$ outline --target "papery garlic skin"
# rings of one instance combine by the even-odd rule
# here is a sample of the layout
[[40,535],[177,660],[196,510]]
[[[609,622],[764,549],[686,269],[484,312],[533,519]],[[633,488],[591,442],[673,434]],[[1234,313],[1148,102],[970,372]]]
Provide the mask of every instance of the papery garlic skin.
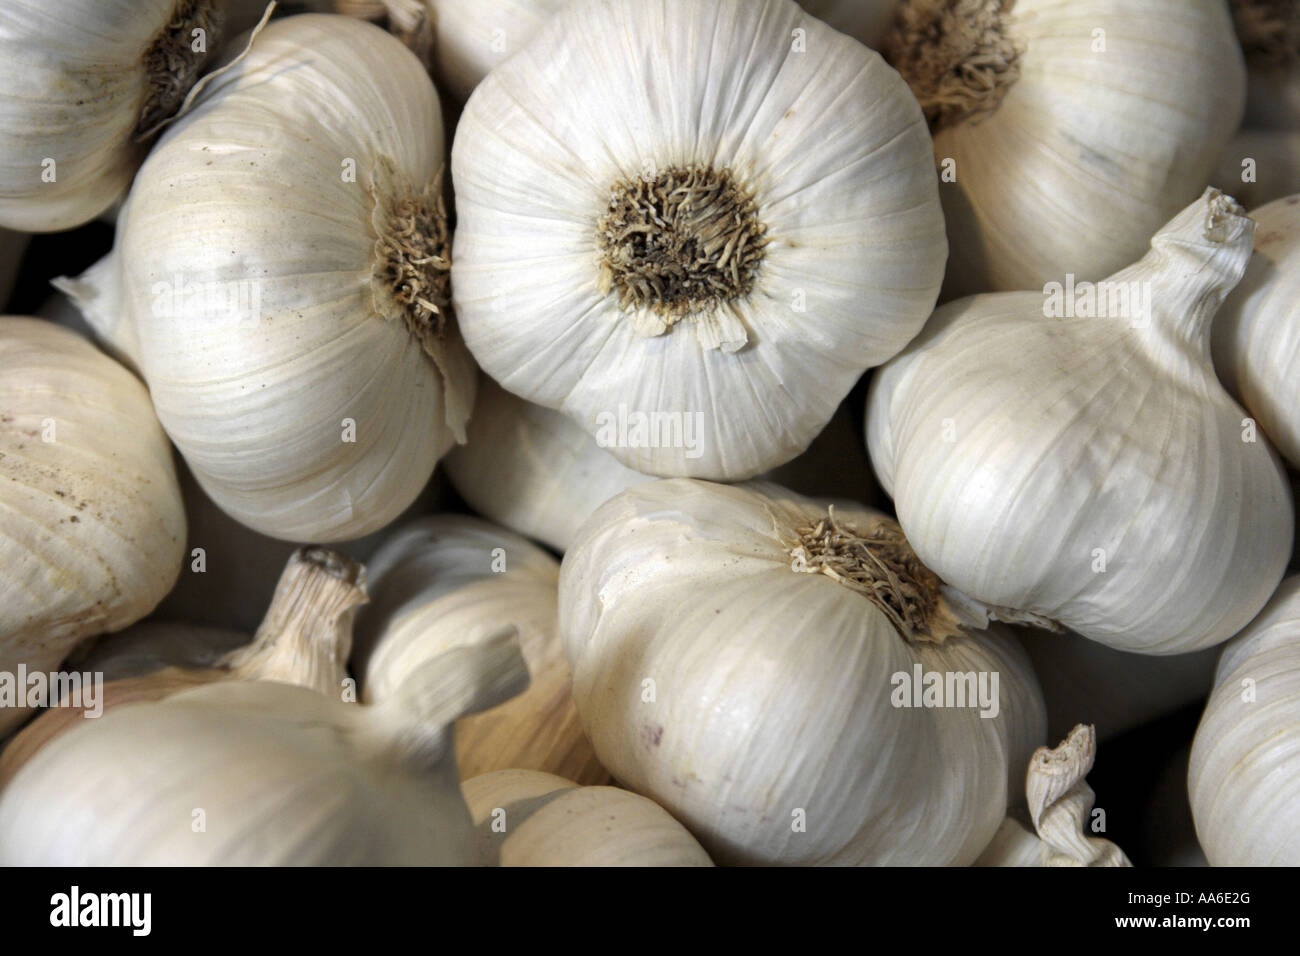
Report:
[[1237,395],[1290,465],[1300,470],[1300,193],[1270,203],[1250,214],[1257,223],[1254,255],[1241,282],[1225,301],[1213,324],[1214,364],[1224,385]]
[[[13,674],[21,663],[31,672],[54,669],[81,638],[121,629],[150,613],[176,580],[185,539],[185,520],[170,449],[139,380],[78,336],[43,320],[0,316],[0,542],[0,580],[0,672]],[[19,723],[29,714],[24,701],[16,708],[0,708],[0,734]]]
[[1294,512],[1280,461],[1214,375],[1209,356],[1209,325],[1215,310],[1245,271],[1255,226],[1231,199],[1211,189],[1158,233],[1146,258],[1106,280],[1106,312],[1114,289],[1150,305],[1095,317],[1050,318],[1048,294],[1029,292],[971,297],[940,308],[918,341],[874,377],[868,399],[867,444],[880,482],[894,498],[900,523],[921,560],[948,583],[981,602],[1043,617],[1112,647],[1151,654],[1185,653],[1224,641],[1257,614],[1283,574],[1292,545]]
[[549,17],[560,10],[569,0],[427,0],[431,10],[435,40],[433,57],[437,78],[457,100],[464,102],[487,74],[533,38]]
[[708,855],[690,833],[661,807],[642,796],[610,786],[581,787],[563,777],[534,771],[506,769],[467,779],[462,789],[483,843],[485,865],[514,866],[646,866],[663,867],[712,865]]
[[[916,584],[917,603],[933,608],[931,637],[903,638],[888,616],[867,597],[824,574],[795,571],[805,531],[828,518],[826,505],[768,485],[724,486],[685,479],[641,485],[606,503],[585,525],[563,561],[560,584],[560,627],[574,672],[574,697],[599,758],[621,784],[653,799],[689,827],[717,863],[964,865],[973,862],[993,837],[1020,788],[1021,769],[1046,729],[1041,695],[1023,651],[999,624],[976,636],[950,632],[937,623],[953,611],[932,580]],[[916,670],[997,676],[997,714],[959,705],[923,710],[894,705],[899,673],[910,679]],[[889,561],[908,561],[896,526],[878,513],[847,505],[834,508],[833,519],[860,536],[887,535]]]
[[[1151,235],[1203,189],[1217,158],[1242,119],[1246,74],[1225,3],[1217,0],[1017,0],[1001,13],[1002,0],[905,0],[902,14],[918,16],[910,34],[893,33],[882,48],[931,112],[944,114],[934,129],[934,159],[946,173],[941,190],[951,255],[943,297],[1040,287],[1066,270],[1093,282],[1124,267],[1142,254]],[[953,20],[933,33],[927,28],[936,10]],[[933,44],[934,35],[947,36],[950,46]],[[979,37],[975,50],[963,47]]]
[[510,767],[560,774],[582,783],[606,783],[609,774],[600,766],[583,731],[571,693],[570,671],[557,630],[558,562],[540,548],[518,536],[475,518],[451,514],[426,517],[398,528],[376,552],[369,567],[372,602],[360,615],[353,665],[365,703],[383,703],[399,690],[407,676],[429,659],[451,648],[474,645],[509,625],[516,630],[531,678],[529,690],[494,710],[462,719],[456,726],[457,759],[463,779]]
[[526,684],[527,674],[516,642],[505,638],[429,661],[393,699],[381,707],[360,707],[309,689],[271,681],[223,681],[168,697],[158,703],[126,705],[52,741],[0,793],[0,865],[477,865],[478,855],[472,821],[460,791],[447,723],[458,715],[494,705]]
[[[344,17],[308,14],[270,23],[245,58],[205,89],[189,114],[166,133],[135,179],[113,253],[78,280],[63,283],[101,336],[136,362],[148,384],[160,419],[206,492],[228,514],[262,534],[292,540],[340,541],[361,537],[394,519],[424,487],[438,458],[463,436],[475,385],[472,364],[435,289],[423,284],[445,280],[445,260],[412,239],[432,241],[442,213],[434,184],[445,160],[437,95],[415,56],[377,27]],[[401,289],[388,272],[402,269]]]
[[1188,773],[1188,789],[1198,839],[1211,866],[1300,866],[1300,817],[1295,813],[1300,787],[1300,575],[1285,579],[1261,614],[1223,649],[1213,690],[1195,736]]
[[[807,446],[863,371],[895,354],[919,330],[936,297],[946,253],[929,137],[914,98],[879,56],[804,13],[790,0],[663,1],[605,0],[570,5],[546,22],[535,40],[484,79],[466,106],[451,154],[458,213],[452,288],[467,344],[484,370],[509,391],[570,416],[594,437],[613,429],[610,450],[629,468],[651,474],[743,479],[791,459]],[[661,212],[677,224],[646,233],[669,251],[662,260],[638,252],[639,216],[664,222]],[[679,428],[668,440],[641,436],[621,424],[657,414]],[[689,218],[673,198],[703,191]]]
[[[32,232],[62,231],[89,221],[109,207],[126,189],[147,148],[145,132],[174,112],[221,39],[226,20],[225,0],[9,0],[0,9],[0,174],[0,226]],[[151,73],[148,57],[153,49],[178,73],[157,66]]]

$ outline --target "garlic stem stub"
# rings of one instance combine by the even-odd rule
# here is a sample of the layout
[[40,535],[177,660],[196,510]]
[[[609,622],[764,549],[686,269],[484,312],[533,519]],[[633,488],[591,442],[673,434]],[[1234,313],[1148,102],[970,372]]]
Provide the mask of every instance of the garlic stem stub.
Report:
[[1056,623],[1115,648],[1150,654],[1186,653],[1225,641],[1256,615],[1283,575],[1293,544],[1294,510],[1282,465],[1255,422],[1220,385],[1210,361],[1210,323],[1224,298],[1240,280],[1250,258],[1256,227],[1234,200],[1212,188],[1157,233],[1145,258],[1099,283],[1058,281],[1039,291],[976,296],[940,307],[916,342],[874,376],[867,402],[867,444],[878,478],[894,499],[900,524],[921,560],[945,581],[976,600]]
[[1150,236],[1203,189],[1216,161],[1242,119],[1246,74],[1225,3],[1217,0],[906,0],[881,52],[910,84],[931,124],[951,254],[943,298],[1040,287],[1067,267],[1083,280],[1096,281],[1140,257]]
[[1261,428],[1291,466],[1300,470],[1300,193],[1276,200],[1250,213],[1258,225],[1254,255],[1241,282],[1223,304],[1213,325],[1213,354],[1220,379],[1235,394],[1258,421]]
[[342,541],[365,536],[393,520],[424,488],[438,458],[463,437],[475,389],[474,370],[448,307],[448,243],[440,178],[445,159],[438,97],[419,61],[394,38],[368,23],[333,15],[305,14],[269,23],[242,59],[201,92],[190,111],[164,135],[135,180],[112,253],[77,280],[61,281],[103,340],[139,366],[163,425],[207,494],[229,515],[264,535],[291,540]]
[[478,865],[477,837],[459,785],[448,723],[463,714],[492,706],[525,687],[528,676],[514,636],[506,633],[474,647],[458,648],[420,668],[391,700],[377,707],[360,707],[306,688],[273,681],[220,681],[157,701],[124,706],[59,737],[37,754],[0,794],[0,865]]
[[952,593],[919,562],[892,520],[857,505],[810,500],[762,482],[733,487],[677,478],[638,486],[605,503],[585,524],[561,565],[560,628],[574,676],[574,698],[598,757],[620,784],[659,803],[689,828],[718,864],[966,865],[987,846],[1021,789],[1022,769],[1045,734],[1044,702],[1027,659],[1008,629],[989,623],[988,611]]
[[570,671],[557,630],[558,562],[540,548],[518,536],[474,517],[447,514],[422,518],[395,530],[369,563],[372,602],[360,615],[353,663],[364,703],[381,703],[391,697],[422,663],[452,648],[476,644],[509,626],[515,630],[532,679],[527,691],[491,711],[462,719],[456,726],[456,752],[463,779],[504,768],[558,773],[583,784],[607,783],[609,775],[596,759],[572,701]]
[[1223,649],[1212,693],[1195,735],[1187,780],[1197,837],[1211,866],[1300,866],[1300,819],[1294,810],[1300,797],[1300,576],[1287,577],[1261,614]]
[[1096,752],[1096,736],[1093,726],[1079,724],[1057,748],[1039,747],[1031,759],[1027,775],[1026,791],[1030,816],[1043,844],[1043,863],[1047,866],[1123,867],[1132,865],[1121,849],[1109,840],[1089,835],[1095,794],[1084,778],[1092,769]]
[[176,114],[190,89],[219,50],[224,37],[244,29],[242,4],[217,0],[9,0],[0,11],[0,209],[0,226],[31,232],[63,231],[94,219],[125,192],[158,127]]
[[365,569],[347,556],[319,547],[298,548],[286,565],[269,608],[253,639],[228,631],[152,621],[134,627],[70,658],[65,666],[82,675],[82,681],[103,681],[93,702],[67,698],[55,702],[18,733],[0,753],[0,789],[42,748],[55,738],[79,726],[82,720],[130,703],[156,701],[185,689],[221,680],[272,680],[306,687],[330,697],[346,697],[350,684],[345,665],[352,646],[352,623],[357,607],[366,601]]
[[707,854],[691,834],[661,807],[644,797],[612,786],[581,786],[560,776],[529,770],[505,769],[467,779],[462,788],[480,835],[484,865],[516,867],[599,866],[712,866]]
[[[184,553],[185,519],[170,448],[140,381],[80,336],[42,320],[0,316],[0,576],[0,674],[13,678],[21,665],[30,673],[50,672],[83,638],[124,628],[150,613],[175,582]],[[25,691],[9,706],[0,706],[0,736],[30,715]]]
[[[626,467],[648,474],[739,480],[786,462],[806,448],[865,369],[895,355],[920,329],[936,298],[947,252],[928,132],[913,96],[879,56],[801,11],[792,0],[665,1],[595,0],[568,5],[543,26],[536,39],[490,73],[467,102],[451,153],[457,205],[453,294],[467,344],[482,368],[503,387],[531,402],[562,411],[593,436],[613,430],[611,450]],[[654,431],[654,440],[637,440],[638,421]]]

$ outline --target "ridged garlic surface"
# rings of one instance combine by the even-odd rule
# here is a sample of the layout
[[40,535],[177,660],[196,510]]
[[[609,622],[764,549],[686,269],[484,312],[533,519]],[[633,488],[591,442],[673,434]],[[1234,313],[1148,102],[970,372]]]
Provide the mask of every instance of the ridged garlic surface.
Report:
[[416,57],[377,27],[345,17],[309,14],[274,21],[263,30],[245,58],[202,91],[190,112],[164,135],[135,180],[112,253],[78,280],[63,282],[99,335],[137,364],[148,384],[159,418],[206,492],[228,514],[262,534],[292,540],[340,541],[358,538],[391,522],[423,489],[438,458],[463,436],[475,385],[473,367],[446,307],[446,235],[438,177],[445,160],[437,94]]
[[1140,257],[1151,235],[1203,189],[1218,157],[1242,119],[1246,73],[1225,2],[1217,0],[903,0],[900,11],[904,26],[892,30],[881,49],[912,87],[931,122],[951,254],[944,296],[1035,288],[1071,272],[1079,279],[1096,281]]
[[789,460],[808,445],[864,370],[896,354],[919,330],[937,297],[946,251],[931,145],[923,116],[906,86],[878,55],[803,12],[792,0],[657,0],[592,0],[568,6],[544,25],[533,42],[488,75],[468,102],[451,153],[457,205],[453,291],[466,342],[483,369],[509,391],[570,416],[594,437],[609,432],[609,448],[626,466],[650,474],[742,480]]
[[0,865],[477,865],[476,833],[460,789],[448,724],[460,714],[497,703],[527,682],[517,643],[501,640],[473,648],[461,648],[427,665],[386,705],[365,708],[303,687],[271,681],[223,681],[170,696],[160,702],[126,705],[61,736],[42,749],[0,793]]
[[[719,864],[971,864],[995,835],[1011,802],[1018,802],[1023,769],[1046,730],[1042,698],[1025,654],[1008,631],[996,624],[979,634],[964,630],[989,624],[982,610],[948,591],[916,560],[895,524],[877,512],[803,498],[766,483],[733,487],[677,478],[636,487],[607,503],[586,523],[563,561],[560,583],[560,629],[573,670],[575,700],[598,757],[619,783],[654,800],[690,829]],[[923,691],[937,676],[939,696]]]
[[1284,571],[1292,546],[1294,510],[1280,461],[1243,410],[1219,384],[1210,361],[1210,324],[1216,309],[1247,268],[1255,226],[1234,201],[1212,189],[1159,230],[1143,260],[1094,286],[977,296],[941,307],[916,342],[874,377],[868,399],[868,448],[880,482],[894,499],[900,524],[921,561],[951,585],[978,601],[1044,618],[1115,648],[1153,654],[1184,653],[1224,641],[1247,623],[1265,603]]
[[1213,329],[1213,351],[1216,369],[1221,380],[1242,402],[1291,466],[1300,470],[1300,194],[1276,200],[1250,213],[1257,224],[1254,254],[1242,280],[1226,300],[1215,319]]
[[398,528],[375,553],[368,566],[371,603],[360,613],[353,665],[365,703],[383,703],[397,693],[408,676],[429,659],[453,648],[474,645],[509,627],[515,628],[531,678],[528,690],[491,711],[462,719],[456,726],[456,750],[462,778],[512,768],[561,774],[582,783],[606,783],[609,775],[596,760],[572,700],[570,671],[557,630],[558,562],[539,547],[514,534],[475,518],[450,514],[425,517]]
[[1300,689],[1300,576],[1287,577],[1262,613],[1225,648],[1216,673],[1216,684],[1195,735],[1188,775],[1188,787],[1198,840],[1211,866],[1300,866]]
[[32,232],[62,231],[89,221],[111,206],[127,189],[157,125],[174,114],[225,36],[247,26],[240,17],[247,0],[20,0],[7,0],[0,8],[0,226]]
[[[176,580],[185,539],[185,520],[170,449],[140,382],[83,338],[50,323],[28,318],[0,317],[0,570],[0,672],[11,674],[22,664],[31,672],[49,672],[85,637],[123,629],[152,611]],[[0,707],[0,735],[30,715],[23,699],[18,707]]]
[[433,62],[440,88],[446,88],[457,100],[464,102],[483,78],[494,68],[529,42],[537,33],[549,17],[560,10],[569,0],[428,0],[434,37]]
[[474,777],[463,784],[464,795],[479,832],[485,865],[524,867],[590,866],[655,867],[712,866],[709,856],[690,833],[661,807],[645,797],[611,786],[581,786],[560,776],[535,771],[506,769]]

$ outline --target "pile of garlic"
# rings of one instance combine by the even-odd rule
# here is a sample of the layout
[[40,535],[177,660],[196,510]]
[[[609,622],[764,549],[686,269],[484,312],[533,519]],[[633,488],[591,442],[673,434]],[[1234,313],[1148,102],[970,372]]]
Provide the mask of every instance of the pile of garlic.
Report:
[[[1199,729],[1167,745],[1190,756],[1187,792],[1176,797],[1210,864],[1300,863],[1300,612],[1294,503],[1300,466],[1300,26],[1276,0],[314,0],[284,8],[261,0],[13,0],[0,20],[0,300],[30,303],[0,327],[0,864],[622,866],[807,865],[1141,866],[1132,818],[1114,828],[1085,778],[1124,735],[1187,707],[1205,710]],[[50,248],[90,267],[42,272]]]

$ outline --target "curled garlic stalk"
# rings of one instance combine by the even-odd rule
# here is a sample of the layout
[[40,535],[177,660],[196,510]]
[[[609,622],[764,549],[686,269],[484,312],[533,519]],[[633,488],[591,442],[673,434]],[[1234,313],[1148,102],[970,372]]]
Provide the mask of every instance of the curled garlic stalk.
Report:
[[1031,757],[1026,783],[1026,790],[1031,819],[1043,844],[1043,864],[1049,866],[1076,866],[1109,867],[1132,866],[1121,849],[1107,839],[1087,835],[1086,826],[1095,801],[1095,794],[1084,778],[1093,766],[1096,749],[1095,729],[1090,725],[1079,724],[1057,748],[1039,747]]

